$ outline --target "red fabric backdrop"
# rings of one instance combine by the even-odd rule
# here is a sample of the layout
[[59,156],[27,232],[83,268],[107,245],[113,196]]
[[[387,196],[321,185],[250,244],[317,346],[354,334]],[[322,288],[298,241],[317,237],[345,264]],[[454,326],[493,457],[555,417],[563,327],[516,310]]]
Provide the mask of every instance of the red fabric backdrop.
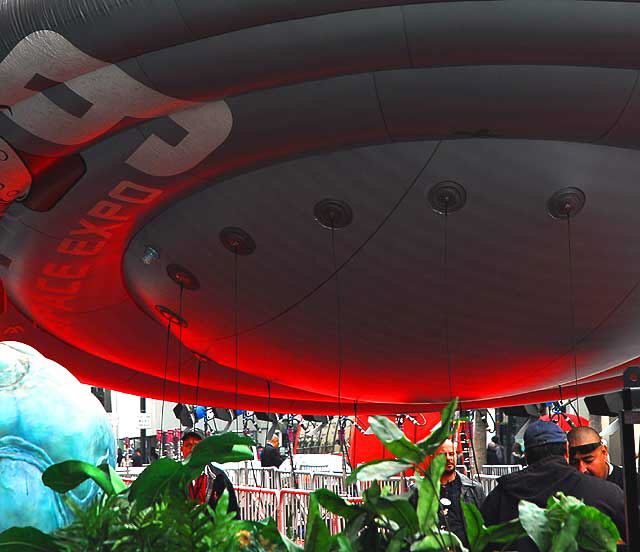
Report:
[[[381,458],[391,458],[393,457],[384,447],[374,434],[365,435],[357,429],[355,427],[351,433],[350,440],[349,460],[352,466],[354,467],[361,463]],[[440,413],[426,413],[414,415],[418,422],[422,424],[424,419],[424,425],[416,425],[406,419],[403,429],[406,436],[413,442],[419,441],[428,435],[433,427],[440,421]],[[368,429],[369,424],[360,420],[360,424],[364,429]],[[392,421],[395,421],[395,417],[389,416]]]

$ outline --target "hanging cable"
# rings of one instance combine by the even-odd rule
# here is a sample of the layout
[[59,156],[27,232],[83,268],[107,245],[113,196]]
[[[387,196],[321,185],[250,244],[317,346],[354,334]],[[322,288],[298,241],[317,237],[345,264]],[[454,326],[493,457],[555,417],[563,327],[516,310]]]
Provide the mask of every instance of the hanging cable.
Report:
[[165,349],[165,360],[163,381],[162,394],[161,419],[161,447],[160,456],[162,457],[164,454],[164,428],[163,424],[164,418],[164,411],[166,392],[167,375],[168,369],[169,355],[169,351],[171,331],[171,325],[173,319],[169,318],[167,326],[166,342]]
[[199,404],[198,400],[199,394],[200,381],[201,371],[201,367],[202,361],[200,356],[198,356],[197,359],[197,380],[196,384],[195,403],[197,407]]
[[239,308],[238,299],[238,245],[236,244],[233,249],[234,259],[234,324],[235,346],[235,360],[234,403],[236,419],[236,432],[239,431],[238,406],[239,384],[239,376],[238,372],[239,368],[238,360],[239,354],[239,333],[238,312]]
[[341,295],[339,275],[337,264],[336,248],[335,243],[335,227],[332,220],[331,229],[331,244],[333,268],[335,278],[336,300],[336,323],[337,345],[337,353],[338,375],[337,382],[338,418],[340,421],[341,413],[341,387],[342,381],[343,359],[342,320],[342,314]]
[[[183,328],[184,324],[183,311],[183,307],[184,285],[182,281],[180,281],[179,304],[179,308],[178,312],[179,316],[179,333],[178,356],[178,366],[177,389],[177,403],[181,404],[181,373],[182,351]],[[182,423],[180,419],[180,428],[182,428]]]
[[[271,383],[268,379],[267,382],[267,420],[270,421],[271,405],[270,407],[271,397]],[[264,446],[266,447],[267,443],[269,430],[265,434],[265,442]]]
[[566,216],[567,224],[568,258],[568,268],[570,300],[571,326],[571,345],[573,362],[575,387],[576,411],[578,418],[578,424],[582,426],[579,411],[579,402],[578,379],[577,362],[575,316],[575,304],[573,270],[572,245],[571,224],[571,212],[569,209]]
[[447,300],[448,295],[448,223],[449,201],[445,196],[444,201],[445,205],[444,214],[443,247],[443,278],[445,306],[444,311],[445,350],[447,362],[447,367],[449,394],[449,401],[453,400],[453,391],[452,374],[451,359],[449,339],[449,316]]
[[[351,466],[352,471],[357,465],[357,438],[353,432],[353,427],[350,432],[350,442],[353,438],[353,463]],[[357,427],[358,423],[357,404],[357,400],[353,400],[354,422],[354,426]]]

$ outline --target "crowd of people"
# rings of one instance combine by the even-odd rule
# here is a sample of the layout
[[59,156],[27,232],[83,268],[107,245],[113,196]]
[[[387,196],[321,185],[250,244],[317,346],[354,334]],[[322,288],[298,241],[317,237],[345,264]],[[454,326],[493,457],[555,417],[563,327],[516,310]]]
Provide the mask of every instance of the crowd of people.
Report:
[[[524,435],[524,456],[522,464],[527,464],[527,468],[499,477],[496,486],[486,497],[480,484],[456,472],[454,447],[452,441],[445,441],[437,453],[446,455],[445,470],[441,479],[441,507],[440,519],[443,529],[447,527],[459,537],[463,544],[468,544],[461,503],[465,502],[475,504],[480,510],[487,526],[499,524],[517,518],[519,500],[526,500],[544,508],[549,498],[560,492],[583,500],[585,504],[596,508],[610,517],[617,527],[621,535],[625,535],[625,510],[622,473],[622,468],[610,462],[607,445],[603,443],[597,431],[585,426],[574,428],[567,434],[554,422],[536,421],[529,425]],[[535,552],[539,550],[530,538],[522,538],[511,547],[520,552]],[[496,438],[489,446],[497,455],[490,459],[497,464],[501,458],[499,450],[504,450]],[[415,505],[418,497],[411,497]]]
[[[456,470],[456,450],[453,442],[448,438],[435,454],[444,454],[446,462],[441,480],[439,521],[442,527],[454,532],[466,547],[468,543],[462,502],[473,504],[480,509],[487,526],[499,524],[517,518],[519,500],[526,500],[544,508],[549,498],[560,492],[580,499],[609,516],[617,527],[621,535],[625,535],[625,511],[622,468],[611,463],[607,446],[601,439],[598,432],[587,426],[576,427],[567,434],[554,422],[536,421],[528,426],[524,434],[524,450],[514,447],[512,460],[527,467],[499,478],[494,489],[486,496],[481,484]],[[198,478],[191,482],[188,489],[189,497],[200,503],[208,503],[214,510],[225,489],[229,495],[229,511],[241,517],[234,488],[224,471],[213,464],[208,464]],[[279,467],[285,459],[280,453],[278,436],[274,436],[258,454],[262,467]],[[183,432],[181,447],[183,458],[188,458],[194,448],[205,436],[200,430],[193,429]],[[504,463],[504,449],[497,439],[493,439],[488,447],[495,456],[488,456],[488,464]],[[538,547],[528,538],[522,538],[512,546],[520,552],[535,552]],[[417,492],[413,490],[409,500],[416,508],[419,498]],[[138,449],[133,455],[134,465],[141,456]]]

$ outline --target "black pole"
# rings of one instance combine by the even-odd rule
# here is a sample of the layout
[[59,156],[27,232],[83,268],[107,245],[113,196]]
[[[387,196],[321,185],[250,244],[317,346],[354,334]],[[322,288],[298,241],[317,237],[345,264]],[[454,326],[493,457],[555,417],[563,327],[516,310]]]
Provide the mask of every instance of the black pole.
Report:
[[[299,488],[298,482],[297,475],[295,471],[293,449],[292,440],[295,439],[295,435],[292,435],[292,438],[287,439],[288,446],[287,448],[290,461],[291,469],[292,481],[295,489]],[[289,426],[293,427],[293,421],[290,415],[285,431],[289,432],[288,431]]]
[[640,422],[639,412],[633,412],[633,399],[634,389],[640,387],[640,367],[633,366],[626,369],[624,373],[624,387],[622,391],[622,398],[623,410],[620,414],[621,437],[624,477],[625,503],[625,511],[627,535],[625,540],[629,551],[640,551],[640,523],[638,507],[638,493],[635,451],[634,423]]
[[[147,448],[146,429],[140,429],[141,449],[143,461],[145,463],[148,463]],[[140,413],[146,413],[146,398],[142,397],[140,399]]]

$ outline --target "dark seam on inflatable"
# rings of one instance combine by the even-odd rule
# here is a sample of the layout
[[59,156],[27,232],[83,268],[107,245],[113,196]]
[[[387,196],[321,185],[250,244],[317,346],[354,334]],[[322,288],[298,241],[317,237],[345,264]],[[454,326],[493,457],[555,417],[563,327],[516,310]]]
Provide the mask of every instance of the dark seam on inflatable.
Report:
[[636,70],[636,76],[635,81],[632,87],[626,102],[620,112],[611,126],[599,137],[593,143],[598,143],[605,139],[607,135],[611,133],[618,124],[627,110],[634,96],[635,91],[637,87],[640,75],[640,71]]
[[[423,1],[415,0],[383,6],[364,7],[348,10],[333,11],[279,20],[274,20],[264,23],[233,29],[222,33],[200,36],[183,42],[160,45],[154,49],[145,50],[133,57],[118,59],[107,61],[101,58],[95,58],[107,64],[115,65],[144,55],[153,54],[176,47],[212,38],[260,27],[293,21],[356,12],[366,10],[385,10],[408,6],[438,4],[463,3],[463,0],[431,0]],[[410,51],[407,45],[410,67],[415,68],[494,66],[508,66],[512,65],[521,66],[584,67],[595,68],[637,70],[636,68],[616,65],[572,64],[544,63],[489,63],[485,62],[472,64],[466,63],[450,64],[446,63],[423,65],[414,65]],[[65,25],[77,21],[86,25],[86,22],[79,16],[61,22]],[[71,42],[67,36],[57,30],[57,28],[37,29],[33,30],[30,34],[39,30],[49,30],[59,34]],[[134,1],[121,0],[115,9],[130,5]],[[333,76],[349,75],[370,72],[370,69],[357,72],[333,74]],[[94,72],[94,70],[86,72],[73,76],[74,79]],[[406,28],[404,16],[404,10],[402,10],[403,22],[403,28],[406,38]],[[4,59],[17,44],[16,42],[0,60]],[[252,88],[241,94],[257,90],[265,90],[265,88]],[[183,23],[187,31],[190,30],[180,11]],[[619,2],[619,0],[598,0],[602,2]],[[213,96],[203,101],[213,101],[217,98]],[[308,81],[292,81],[291,84]],[[380,69],[377,71],[394,70],[394,69]],[[150,79],[149,82],[155,86],[155,82]],[[201,102],[204,100],[188,100]],[[471,0],[482,2],[486,0]],[[66,80],[59,84],[66,84]],[[404,68],[403,65],[395,68]]]
[[387,139],[391,142],[394,142],[394,140],[388,126],[381,100],[379,93],[377,81],[376,72],[372,72],[371,74],[375,93],[380,113],[381,118],[387,135]]
[[59,241],[60,240],[65,237],[65,235],[59,236],[55,236],[47,233],[23,221],[19,220],[15,222],[37,233],[50,239]]
[[[111,0],[112,5],[108,6],[104,5],[99,8],[92,13],[91,10],[86,10],[87,3],[79,9],[85,9],[85,11],[66,18],[64,14],[53,14],[53,22],[48,21],[40,22],[38,27],[29,30],[19,21],[20,24],[12,29],[15,34],[11,39],[18,41],[10,46],[7,42],[0,44],[0,46],[10,51],[22,40],[31,34],[38,31],[49,30],[55,32],[62,27],[77,22],[83,25],[92,24],[97,24],[104,16],[108,19],[113,12],[123,7],[128,7],[136,3],[137,0]],[[15,9],[15,7],[7,7],[7,15],[0,10],[0,17],[6,16],[11,19],[18,20],[23,19],[10,11]],[[42,23],[46,23],[46,27],[42,27]],[[86,20],[93,18],[90,22]]]
[[175,8],[179,15],[181,21],[190,36],[195,36],[196,33],[193,30],[188,24],[186,19],[177,2],[177,0],[173,0],[173,5],[174,3]]
[[[411,191],[412,191],[422,175],[431,164],[444,140],[438,140],[436,144],[424,163],[407,188],[378,225],[368,236],[351,254],[341,265],[326,278],[296,301],[278,313],[263,321],[249,328],[240,331],[237,335],[242,335],[253,331],[274,321],[289,312],[312,296],[326,284],[334,278],[334,276],[350,263],[360,252],[377,234],[385,225],[400,206]],[[212,339],[213,342],[235,337],[235,334],[232,334]]]
[[409,61],[411,67],[415,67],[413,57],[411,51],[410,44],[406,22],[405,5],[400,5],[401,12],[403,25],[403,29],[405,40],[405,44]]

